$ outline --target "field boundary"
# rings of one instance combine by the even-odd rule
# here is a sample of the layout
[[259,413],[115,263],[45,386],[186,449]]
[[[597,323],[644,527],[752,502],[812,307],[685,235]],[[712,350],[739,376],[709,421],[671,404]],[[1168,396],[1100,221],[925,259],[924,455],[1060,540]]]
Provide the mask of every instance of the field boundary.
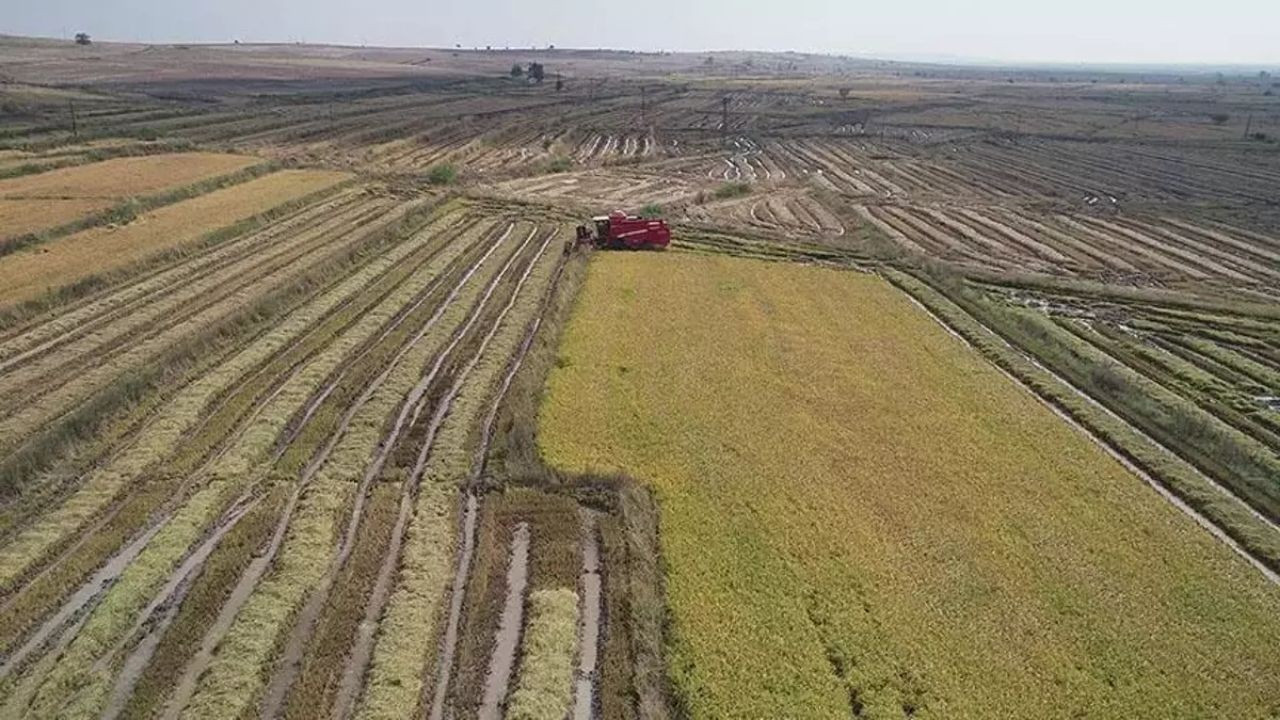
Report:
[[[931,286],[925,285],[955,307],[947,309],[971,321],[1003,346],[1003,350],[986,346],[970,335],[974,331],[946,319],[937,310],[936,304],[914,292],[902,278],[891,273],[880,273],[884,277],[952,335],[963,342],[1064,420],[1083,433],[1178,508],[1247,561],[1274,584],[1280,585],[1280,558],[1273,549],[1259,545],[1258,532],[1276,537],[1271,542],[1280,542],[1280,529],[1226,488],[1202,473],[1171,450],[1111,411],[1089,395],[1032,357]],[[1088,407],[1101,412],[1135,436],[1134,442],[1146,443],[1170,460],[1185,466],[1195,480],[1235,504],[1261,527],[1250,527],[1238,518],[1214,518],[1218,513],[1197,508],[1197,499],[1185,486],[1153,467],[1151,461],[1142,457],[1140,449],[1115,437],[1098,427],[1098,421],[1089,417]],[[1014,353],[1068,392],[1087,403],[1087,408],[1071,408],[1061,396],[1052,394],[1022,376],[1004,353]]]

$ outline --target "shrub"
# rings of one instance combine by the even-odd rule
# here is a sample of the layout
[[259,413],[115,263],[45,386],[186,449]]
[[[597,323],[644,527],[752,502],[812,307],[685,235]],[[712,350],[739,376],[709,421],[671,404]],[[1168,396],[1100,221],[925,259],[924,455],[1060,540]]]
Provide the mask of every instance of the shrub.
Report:
[[454,183],[457,179],[457,168],[451,164],[445,163],[431,167],[427,174],[427,179],[430,184],[435,185],[448,185]]
[[743,182],[726,182],[715,189],[714,196],[717,199],[725,199],[743,196],[748,194],[752,191],[750,184]]
[[643,218],[652,219],[661,217],[663,214],[663,208],[659,205],[654,203],[650,203],[643,206],[639,211],[639,216]]
[[553,173],[566,172],[572,167],[572,163],[571,159],[565,156],[555,156],[546,164],[546,172]]

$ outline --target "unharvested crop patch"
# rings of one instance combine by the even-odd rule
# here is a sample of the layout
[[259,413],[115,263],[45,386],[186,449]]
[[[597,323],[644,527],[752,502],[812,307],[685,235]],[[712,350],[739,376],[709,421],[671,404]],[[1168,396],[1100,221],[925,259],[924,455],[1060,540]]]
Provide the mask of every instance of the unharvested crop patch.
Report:
[[7,198],[85,199],[100,198],[120,200],[131,196],[151,194],[158,191],[241,170],[261,161],[253,156],[200,152],[122,157],[91,164],[59,169],[33,175],[0,181],[0,197]]
[[28,250],[0,258],[0,307],[32,299],[47,291],[81,280],[88,276],[111,271],[141,260],[152,254],[197,240],[203,235],[341,181],[349,176],[343,173],[307,170],[286,170],[154,211],[123,227],[92,228]]
[[551,378],[541,420],[542,450],[550,462],[572,471],[625,472],[648,480],[659,493],[662,538],[674,632],[669,668],[679,698],[693,717],[784,716],[803,706],[815,716],[1045,717],[1070,710],[1101,717],[1194,715],[1263,716],[1276,706],[1275,685],[1258,680],[1280,674],[1280,594],[1247,564],[954,338],[880,278],[850,272],[719,257],[609,255],[595,259]]

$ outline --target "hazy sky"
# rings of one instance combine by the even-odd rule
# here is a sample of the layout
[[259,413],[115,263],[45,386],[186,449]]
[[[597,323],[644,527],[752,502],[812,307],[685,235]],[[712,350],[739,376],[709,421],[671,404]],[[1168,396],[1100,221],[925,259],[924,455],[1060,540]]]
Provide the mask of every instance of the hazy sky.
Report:
[[636,2],[602,2],[595,0],[197,0],[0,0],[0,33],[59,36],[83,30],[100,39],[152,41],[294,41],[430,46],[541,45],[686,50],[717,49],[798,50],[897,57],[948,56],[1009,61],[1280,64],[1280,0],[1012,0],[851,2],[838,0],[643,0]]

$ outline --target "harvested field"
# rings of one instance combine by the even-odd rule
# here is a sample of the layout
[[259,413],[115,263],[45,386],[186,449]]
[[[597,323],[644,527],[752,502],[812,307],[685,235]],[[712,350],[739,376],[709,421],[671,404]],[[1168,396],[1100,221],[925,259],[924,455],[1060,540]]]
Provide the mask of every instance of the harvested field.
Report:
[[[608,256],[595,261],[566,336],[542,414],[543,449],[549,461],[573,471],[624,472],[643,478],[658,490],[675,643],[670,664],[678,695],[694,717],[777,716],[802,705],[821,715],[873,712],[973,717],[1056,714],[1063,706],[1107,716],[1196,714],[1265,715],[1276,698],[1259,679],[1280,673],[1280,591],[1094,445],[952,338],[882,280],[860,274],[718,258]],[[679,307],[658,316],[646,310],[671,295],[683,298]],[[1240,626],[1268,640],[1239,643]]]
[[333,185],[347,178],[346,174],[326,171],[285,170],[244,184],[218,191],[149,213],[122,227],[94,228],[44,244],[35,249],[0,257],[0,307],[18,303],[94,275],[106,273],[125,267],[158,252],[178,248],[222,227],[226,227],[282,204]]

